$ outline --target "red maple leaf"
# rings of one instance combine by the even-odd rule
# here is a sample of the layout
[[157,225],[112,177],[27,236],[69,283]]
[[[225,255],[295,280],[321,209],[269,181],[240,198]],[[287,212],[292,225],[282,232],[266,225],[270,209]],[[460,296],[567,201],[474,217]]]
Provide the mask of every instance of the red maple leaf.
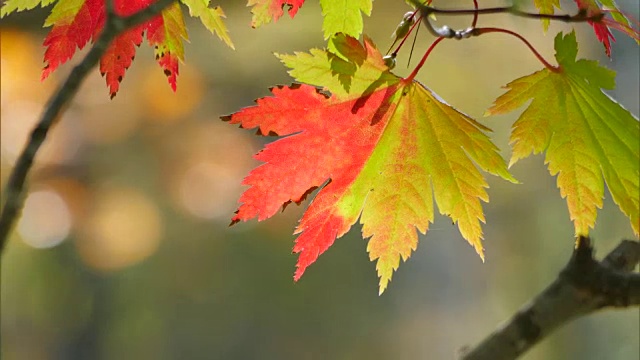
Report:
[[515,181],[507,172],[506,165],[485,133],[488,129],[445,103],[422,84],[394,76],[385,64],[382,56],[368,38],[362,45],[355,38],[339,35],[334,40],[339,55],[314,48],[309,54],[279,55],[280,59],[291,68],[290,74],[300,81],[324,87],[331,95],[311,85],[297,85],[272,89],[273,96],[259,99],[256,106],[244,109],[226,119],[245,128],[259,128],[262,135],[275,134],[285,137],[267,145],[255,158],[264,163],[250,172],[242,184],[250,186],[241,196],[239,209],[231,222],[269,218],[288,202],[301,202],[314,188],[321,187],[296,228],[298,236],[293,250],[299,257],[294,279],[298,280],[307,268],[360,218],[363,236],[370,239],[367,249],[372,260],[376,260],[382,293],[401,259],[407,259],[418,244],[417,231],[425,233],[434,215],[434,201],[441,213],[449,215],[458,226],[462,235],[483,256],[481,227],[484,217],[480,201],[489,201],[484,189],[487,185],[479,169]]
[[[100,72],[105,77],[111,96],[115,96],[119,89],[119,85],[135,56],[136,48],[142,43],[144,31],[149,42],[156,50],[156,59],[167,76],[172,89],[176,91],[176,78],[178,74],[178,60],[182,58],[183,52],[181,38],[187,38],[179,4],[174,4],[166,9],[159,15],[142,24],[122,33],[114,39],[100,60]],[[58,2],[45,22],[45,26],[53,25],[52,29],[45,39],[44,44],[47,48],[44,57],[45,65],[42,75],[43,80],[74,55],[77,49],[82,49],[89,41],[94,41],[104,27],[106,15],[105,1],[101,0],[86,0],[74,8],[63,2]],[[148,6],[156,0],[115,0],[115,14],[122,16],[132,15]],[[169,23],[165,20],[165,13],[171,19]]]
[[305,0],[249,0],[248,6],[252,6],[252,11],[253,16],[251,25],[254,27],[259,27],[260,25],[268,23],[272,21],[277,21],[284,13],[284,8],[287,7],[290,16],[292,19],[303,4]]
[[[604,44],[606,54],[610,57],[611,55],[611,41],[615,42],[615,38],[605,23],[601,21],[597,22],[593,21],[587,21],[594,29],[597,39]],[[596,4],[594,0],[574,0],[580,9],[587,11],[588,16],[593,16],[601,13],[600,7]]]
[[46,79],[57,67],[70,59],[74,55],[77,48],[81,49],[104,27],[105,15],[104,0],[86,0],[77,11],[72,18],[67,17],[68,13],[63,13],[64,9],[58,10],[60,3],[52,10],[52,14],[46,19],[45,26],[54,25],[52,29],[46,37],[43,44],[46,48],[44,56],[45,66],[42,73],[42,80]]

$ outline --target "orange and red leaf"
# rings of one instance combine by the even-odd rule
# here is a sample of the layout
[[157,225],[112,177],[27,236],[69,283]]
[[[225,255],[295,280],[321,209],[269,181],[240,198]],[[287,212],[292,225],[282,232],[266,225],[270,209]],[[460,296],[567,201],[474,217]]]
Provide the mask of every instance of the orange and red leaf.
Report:
[[447,214],[457,224],[463,237],[483,256],[481,223],[484,219],[480,201],[488,201],[487,184],[478,168],[513,181],[495,147],[484,132],[488,129],[444,103],[422,84],[402,79],[390,73],[379,52],[368,38],[363,45],[353,38],[339,34],[334,40],[339,55],[316,49],[307,54],[279,55],[294,77],[303,82],[325,87],[321,90],[307,84],[272,89],[273,96],[257,100],[257,106],[244,109],[226,119],[245,128],[259,128],[263,135],[274,133],[285,137],[265,146],[255,157],[264,164],[250,172],[242,183],[249,187],[240,199],[240,205],[232,222],[269,218],[288,202],[300,202],[312,189],[321,188],[296,227],[297,239],[293,250],[300,256],[294,278],[298,280],[307,268],[359,219],[362,224],[363,238],[369,238],[368,250],[371,260],[376,260],[381,292],[385,289],[401,259],[406,260],[417,246],[418,232],[425,233],[434,216],[434,200],[442,214]]

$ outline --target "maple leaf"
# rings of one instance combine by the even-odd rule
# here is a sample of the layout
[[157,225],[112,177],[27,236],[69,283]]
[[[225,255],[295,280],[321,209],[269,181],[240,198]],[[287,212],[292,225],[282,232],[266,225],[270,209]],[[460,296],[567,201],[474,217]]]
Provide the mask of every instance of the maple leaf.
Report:
[[[540,14],[554,14],[556,8],[560,9],[560,5],[559,0],[534,0],[534,5],[540,10]],[[541,19],[545,33],[547,31],[550,23],[550,19]]]
[[320,0],[322,11],[324,17],[323,24],[324,37],[327,39],[333,35],[339,33],[343,33],[350,36],[357,37],[361,35],[363,30],[363,21],[361,12],[370,17],[372,9],[372,0],[352,0],[348,1]]
[[277,21],[284,13],[284,6],[288,7],[288,12],[291,18],[294,18],[297,12],[304,2],[304,0],[249,0],[247,5],[252,7],[251,13],[253,14],[251,26],[255,28],[273,21]]
[[[603,19],[603,22],[608,26],[616,29],[627,34],[629,36],[636,40],[636,42],[640,42],[640,35],[637,29],[634,28],[630,19],[622,12],[617,4],[614,0],[599,0],[603,7],[603,11],[607,11],[612,17],[614,21],[608,21],[608,19]],[[635,20],[637,25],[637,18],[636,20]]]
[[[99,68],[101,73],[104,77],[109,88],[111,99],[115,96],[119,89],[119,85],[123,78],[127,69],[129,68],[135,57],[136,47],[140,45],[143,39],[144,27],[144,23],[131,29],[125,31],[116,37],[109,46],[103,55],[100,60]],[[153,1],[147,0],[133,2],[120,0],[115,2],[114,10],[118,15],[123,16],[131,15],[147,7]],[[100,31],[102,25],[96,27],[94,31]],[[104,5],[100,9],[100,11],[105,11]]]
[[226,17],[222,9],[218,6],[211,8],[209,6],[209,0],[181,0],[181,2],[188,6],[190,12],[190,16],[195,17],[199,17],[204,26],[212,33],[217,35],[222,40],[231,48],[235,50],[235,48],[229,36],[227,28],[222,19]]
[[46,37],[43,44],[46,48],[44,58],[46,64],[41,75],[42,80],[46,79],[57,67],[70,59],[74,55],[77,48],[82,49],[96,34],[103,27],[105,19],[105,14],[104,1],[100,0],[59,0],[53,8],[51,13],[45,21],[44,27],[53,25],[53,27]]
[[[604,16],[598,21],[587,21],[593,28],[597,38],[603,44],[607,56],[611,57],[611,41],[615,42],[615,38],[609,29],[613,28],[627,34],[638,42],[640,39],[640,35],[636,29],[632,26],[630,21],[620,10],[614,0],[574,0],[579,8],[587,12],[587,16],[593,17],[604,12],[610,13],[613,19],[608,18]],[[541,14],[554,14],[555,8],[560,8],[559,0],[534,0],[535,6],[539,9]],[[549,19],[541,19],[545,31],[547,30],[550,22]],[[606,9],[601,9],[600,3]]]
[[171,87],[175,92],[177,87],[178,61],[184,60],[184,50],[183,39],[188,39],[186,28],[179,3],[176,2],[170,5],[162,11],[161,15],[155,17],[145,24],[147,41],[154,47],[155,58],[167,77]]
[[239,199],[240,205],[232,222],[245,221],[255,217],[262,221],[272,216],[283,206],[291,202],[301,202],[315,187],[321,187],[296,228],[297,239],[293,251],[300,254],[294,279],[298,280],[307,268],[360,218],[363,236],[370,239],[367,248],[371,261],[375,260],[382,294],[402,259],[406,260],[417,245],[417,230],[425,234],[434,216],[434,197],[440,212],[449,216],[456,222],[463,237],[483,256],[481,222],[484,218],[480,200],[488,201],[487,184],[478,168],[513,181],[497,149],[484,132],[487,128],[449,106],[420,83],[401,79],[390,72],[373,43],[365,36],[364,45],[351,37],[339,35],[334,40],[341,55],[315,49],[308,53],[278,55],[298,81],[325,87],[321,90],[309,85],[272,88],[273,96],[259,99],[256,106],[244,109],[224,119],[248,129],[258,127],[262,135],[275,134],[285,137],[267,145],[255,158],[265,163],[251,171],[242,184],[250,186]]
[[[361,13],[370,16],[372,9],[372,0],[352,0],[348,1],[320,0],[320,4],[322,8],[324,38],[328,39],[335,34],[339,33],[343,33],[357,38],[363,32],[363,21]],[[252,19],[251,26],[255,28],[272,21],[277,21],[284,13],[284,8],[288,6],[288,13],[292,19],[304,2],[304,0],[248,0],[247,6],[251,6],[253,15]]]
[[[183,40],[188,40],[186,29],[180,5],[176,2],[164,9],[160,14],[137,26],[121,33],[114,39],[100,59],[100,72],[105,77],[112,99],[118,91],[120,83],[135,57],[136,47],[141,45],[146,32],[146,39],[154,49],[156,59],[167,77],[171,87],[175,92],[179,64],[184,58]],[[46,6],[55,2],[53,9],[43,25],[53,27],[44,40],[45,51],[44,60],[45,64],[42,74],[43,81],[61,65],[73,57],[77,49],[82,49],[88,43],[94,41],[103,29],[106,18],[105,0],[8,0],[2,5],[1,18],[15,11],[29,10],[39,5]],[[214,33],[229,46],[234,48],[223,20],[225,14],[220,7],[209,8],[209,0],[180,0],[188,6],[191,16],[199,17],[207,29]],[[114,9],[117,15],[129,16],[149,6],[154,0],[115,0]]]
[[576,60],[578,48],[574,32],[563,36],[560,32],[555,39],[556,58],[561,68],[556,72],[545,69],[507,84],[508,91],[497,99],[493,107],[488,110],[488,114],[499,114],[513,111],[533,99],[514,125],[511,137],[513,152],[510,165],[534,153],[546,152],[545,160],[552,175],[558,175],[557,182],[562,197],[567,199],[570,216],[574,223],[576,235],[588,235],[589,229],[594,227],[598,208],[602,208],[605,181],[614,201],[629,218],[636,234],[640,233],[640,184],[640,128],[638,119],[602,92],[601,88],[610,89],[614,87],[615,73],[598,65],[596,61]]
[[[611,42],[615,42],[615,38],[609,29],[613,28],[623,32],[634,39],[638,42],[640,39],[640,35],[637,29],[634,28],[628,18],[620,10],[614,0],[600,0],[597,2],[594,0],[574,0],[580,9],[585,10],[590,17],[595,16],[604,12],[610,13],[613,19],[604,16],[598,21],[587,21],[593,28],[597,38],[603,45],[607,56],[611,57]],[[600,4],[601,4],[607,9],[601,9]]]
[[[597,38],[603,45],[605,49],[607,56],[611,57],[611,41],[615,42],[615,38],[607,26],[607,25],[602,22],[587,21],[593,28]],[[601,13],[599,5],[598,5],[595,0],[574,0],[580,9],[586,10],[589,16]]]
[[[182,38],[187,38],[185,26],[179,4],[175,3],[163,10],[161,14],[142,24],[126,31],[115,38],[100,61],[100,71],[105,77],[112,99],[115,95],[126,71],[135,56],[135,49],[142,41],[142,32],[146,31],[146,36],[150,44],[154,46],[157,60],[167,76],[172,89],[176,91],[176,77],[178,73],[178,60],[183,58]],[[59,0],[45,22],[45,26],[54,26],[45,39],[44,44],[47,48],[44,56],[46,64],[42,74],[43,80],[60,65],[70,59],[74,54],[77,48],[81,49],[98,35],[104,26],[106,12],[104,0]],[[115,0],[114,7],[116,14],[123,16],[130,15],[147,7],[154,0]]]
[[7,0],[2,4],[2,8],[0,10],[0,18],[4,17],[14,12],[18,12],[26,10],[30,10],[34,8],[39,5],[44,8],[57,0]]
[[119,85],[123,78],[127,69],[129,68],[134,59],[136,50],[136,46],[139,46],[143,39],[142,35],[143,33],[142,26],[139,26],[124,32],[114,39],[103,55],[100,60],[99,68],[101,73],[105,78],[112,99],[119,90]]

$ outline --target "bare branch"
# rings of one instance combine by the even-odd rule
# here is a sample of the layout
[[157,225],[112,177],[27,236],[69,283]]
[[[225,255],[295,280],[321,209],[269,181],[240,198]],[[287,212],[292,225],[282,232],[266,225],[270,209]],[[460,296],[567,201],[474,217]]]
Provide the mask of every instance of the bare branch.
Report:
[[[0,255],[2,254],[10,232],[24,204],[26,178],[33,165],[34,159],[47,136],[49,131],[73,97],[91,69],[95,67],[113,39],[126,30],[143,22],[158,14],[176,0],[159,0],[132,16],[120,17],[109,11],[105,25],[98,39],[85,57],[71,72],[64,82],[52,96],[49,101],[39,122],[33,130],[29,139],[18,159],[13,169],[3,193],[4,203],[0,217]],[[112,7],[111,0],[106,0],[110,10]]]
[[526,304],[510,319],[474,348],[464,353],[460,358],[466,360],[501,360],[514,359],[521,355],[558,327],[575,318],[586,315],[607,307],[627,307],[640,305],[640,274],[631,272],[640,260],[640,242],[624,240],[599,263],[593,257],[593,248],[589,239],[581,236],[569,261],[556,280],[532,301]]

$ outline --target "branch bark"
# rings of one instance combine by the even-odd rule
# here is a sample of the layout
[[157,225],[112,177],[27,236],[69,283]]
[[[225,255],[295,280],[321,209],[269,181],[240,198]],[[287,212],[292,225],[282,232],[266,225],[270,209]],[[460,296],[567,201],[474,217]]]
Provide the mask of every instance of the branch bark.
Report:
[[524,305],[513,317],[503,324],[474,348],[463,352],[461,360],[500,360],[515,359],[524,353],[557,328],[573,319],[590,314],[604,308],[620,308],[640,306],[640,273],[632,272],[640,260],[640,242],[636,241],[624,240],[600,262],[594,259],[591,241],[586,237],[580,237],[571,258],[556,280],[530,302]]
[[112,0],[105,0],[107,4],[107,17],[104,28],[98,39],[85,57],[71,72],[64,82],[51,97],[46,106],[40,120],[32,132],[11,173],[3,193],[4,203],[0,217],[0,257],[4,251],[9,234],[17,219],[24,204],[26,179],[33,165],[34,159],[52,127],[64,109],[74,97],[77,91],[91,69],[95,67],[113,39],[123,32],[157,15],[176,0],[159,0],[135,14],[128,16],[119,16],[114,13]]

